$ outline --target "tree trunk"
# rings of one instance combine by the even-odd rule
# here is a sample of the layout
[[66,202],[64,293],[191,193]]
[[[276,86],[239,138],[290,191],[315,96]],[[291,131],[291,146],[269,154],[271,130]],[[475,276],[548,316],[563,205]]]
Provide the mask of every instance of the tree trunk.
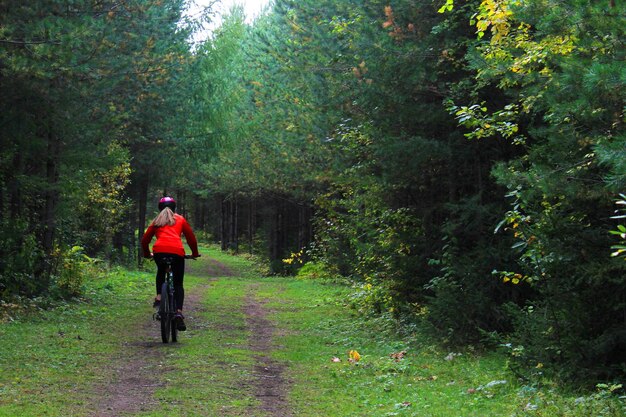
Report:
[[478,169],[477,176],[478,190],[479,202],[482,206],[483,202],[483,198],[485,186],[483,178],[483,171],[482,173],[483,168],[482,166],[480,157],[477,155],[477,159],[476,163],[477,171]]
[[[137,241],[140,242],[144,232],[146,226],[147,204],[148,188],[149,184],[146,180],[142,180],[139,185],[138,192],[138,203],[137,212],[138,214]],[[143,255],[141,247],[141,244],[137,244],[137,262],[140,267],[143,262]]]
[[227,238],[226,233],[227,235],[227,227],[226,227],[228,219],[227,218],[227,204],[224,198],[222,197],[219,199],[221,200],[220,204],[221,208],[220,225],[220,232],[221,250],[224,251],[227,249],[228,245]]
[[141,229],[139,226],[137,212],[136,207],[132,206],[134,207],[129,208],[129,229],[127,229],[128,237],[129,241],[128,254],[128,258],[127,260],[128,264],[132,264],[135,260],[134,258],[136,253],[138,253],[138,248],[139,246],[137,240],[137,233],[136,231]]
[[238,252],[239,243],[238,240],[238,209],[239,207],[237,198],[232,202],[231,225],[231,244],[232,242],[231,248],[236,252]]
[[183,191],[177,191],[176,196],[178,201],[177,202],[177,213],[178,213],[184,217],[187,218],[187,206],[185,202],[185,192]]
[[248,217],[248,250],[251,255],[254,250],[254,237],[256,233],[256,227],[255,223],[256,217],[256,204],[254,200],[251,200],[249,204]]
[[43,223],[44,227],[43,236],[43,249],[46,254],[51,254],[53,250],[56,225],[56,210],[58,202],[58,194],[59,166],[61,150],[61,144],[59,139],[52,132],[49,126],[47,134],[47,138],[48,142],[47,146],[46,167],[46,179],[45,202],[43,216]]
[[0,183],[0,225],[4,224],[5,217],[5,213],[4,194],[5,185],[4,178]]
[[278,206],[275,201],[272,205],[272,220],[270,232],[270,260],[271,262],[275,261],[278,257],[278,251],[279,244],[278,242],[280,233],[279,232],[279,211]]
[[[447,164],[448,174],[448,202],[452,203],[456,203],[458,194],[457,189],[457,179],[458,167],[454,164],[451,163]],[[448,157],[451,162],[453,158],[451,150],[454,146],[452,137],[450,136],[448,140],[448,146],[449,152]]]
[[199,230],[204,230],[203,215],[203,201],[198,195],[194,194],[193,215],[194,220],[193,221],[193,227]]
[[17,152],[14,157],[12,171],[9,177],[7,191],[9,195],[9,213],[11,219],[16,219],[22,211],[22,207],[21,189],[18,180],[20,174],[23,173],[23,161],[21,153]]
[[308,237],[309,235],[308,243],[311,243],[314,239],[314,221],[313,221],[315,213],[314,208],[309,206],[308,209]]
[[124,241],[124,230],[119,230],[114,233],[112,238],[113,252],[115,255],[116,261],[118,262],[122,260]]
[[224,226],[226,229],[226,234],[227,236],[225,244],[226,248],[238,251],[238,202],[236,198],[232,198],[228,203],[225,208],[227,213],[226,220]]
[[271,261],[276,261],[282,258],[283,253],[284,249],[284,237],[285,232],[284,223],[284,211],[283,209],[284,203],[276,198],[274,204],[275,210],[272,245],[271,256]]
[[283,199],[281,203],[280,217],[281,225],[280,224],[281,232],[280,248],[279,255],[280,259],[282,259],[287,246],[288,238],[288,211],[287,202]]
[[310,242],[311,238],[310,230],[310,208],[306,205],[298,206],[299,217],[298,228],[298,249],[302,249],[306,247]]

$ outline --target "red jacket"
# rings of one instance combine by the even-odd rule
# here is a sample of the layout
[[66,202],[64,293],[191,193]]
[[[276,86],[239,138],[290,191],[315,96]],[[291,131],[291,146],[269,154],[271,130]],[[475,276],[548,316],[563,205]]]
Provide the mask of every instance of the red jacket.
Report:
[[144,234],[141,243],[144,257],[150,257],[149,243],[156,234],[156,241],[152,249],[153,253],[166,253],[184,256],[185,252],[181,237],[183,233],[187,242],[191,249],[193,256],[199,256],[196,238],[189,224],[184,217],[178,214],[174,214],[175,220],[175,224],[171,226],[167,225],[161,227],[157,227],[150,225]]

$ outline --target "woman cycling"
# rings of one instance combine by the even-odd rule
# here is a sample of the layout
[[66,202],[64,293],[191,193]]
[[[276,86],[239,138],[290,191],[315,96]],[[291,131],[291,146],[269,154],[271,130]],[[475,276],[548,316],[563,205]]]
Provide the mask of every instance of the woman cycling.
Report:
[[[186,330],[182,312],[184,297],[184,290],[183,285],[185,252],[182,241],[181,234],[183,234],[192,252],[192,257],[199,257],[196,238],[189,224],[183,216],[175,213],[176,203],[172,197],[163,197],[159,202],[158,207],[160,212],[152,222],[143,236],[141,242],[144,258],[154,258],[157,265],[156,284],[156,297],[154,303],[155,308],[159,306],[161,298],[160,290],[165,280],[165,265],[161,262],[164,257],[173,257],[172,269],[174,280],[175,299],[177,310],[176,317],[177,328],[182,331]],[[156,234],[156,241],[150,253],[149,244]]]

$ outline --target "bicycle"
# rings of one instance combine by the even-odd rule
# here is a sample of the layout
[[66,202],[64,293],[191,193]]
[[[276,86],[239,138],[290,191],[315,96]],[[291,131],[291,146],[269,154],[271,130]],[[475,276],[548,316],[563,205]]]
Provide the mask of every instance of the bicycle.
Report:
[[[178,338],[178,330],[175,318],[177,310],[175,299],[174,280],[174,275],[171,266],[173,261],[173,257],[164,257],[161,262],[166,265],[165,280],[161,288],[161,299],[158,311],[153,316],[156,321],[160,321],[162,343],[169,343],[170,338],[172,342],[177,342]],[[192,255],[185,255],[184,259],[195,259]]]

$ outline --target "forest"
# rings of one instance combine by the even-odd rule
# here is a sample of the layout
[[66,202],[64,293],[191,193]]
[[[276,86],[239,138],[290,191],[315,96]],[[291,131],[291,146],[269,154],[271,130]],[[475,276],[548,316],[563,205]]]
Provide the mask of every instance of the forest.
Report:
[[246,23],[243,8],[234,8],[207,40],[194,41],[193,32],[214,17],[211,7],[191,17],[186,0],[0,0],[0,306],[48,297],[69,299],[81,295],[85,264],[141,266],[139,240],[164,193],[178,199],[179,209],[205,241],[218,242],[224,251],[253,253],[265,259],[274,274],[347,279],[353,290],[349,302],[359,314],[388,317],[406,330],[419,321],[444,344],[509,350],[511,368],[523,379],[541,372],[584,388],[626,376],[626,254],[625,11],[623,2],[612,0],[276,0],[252,23]]

